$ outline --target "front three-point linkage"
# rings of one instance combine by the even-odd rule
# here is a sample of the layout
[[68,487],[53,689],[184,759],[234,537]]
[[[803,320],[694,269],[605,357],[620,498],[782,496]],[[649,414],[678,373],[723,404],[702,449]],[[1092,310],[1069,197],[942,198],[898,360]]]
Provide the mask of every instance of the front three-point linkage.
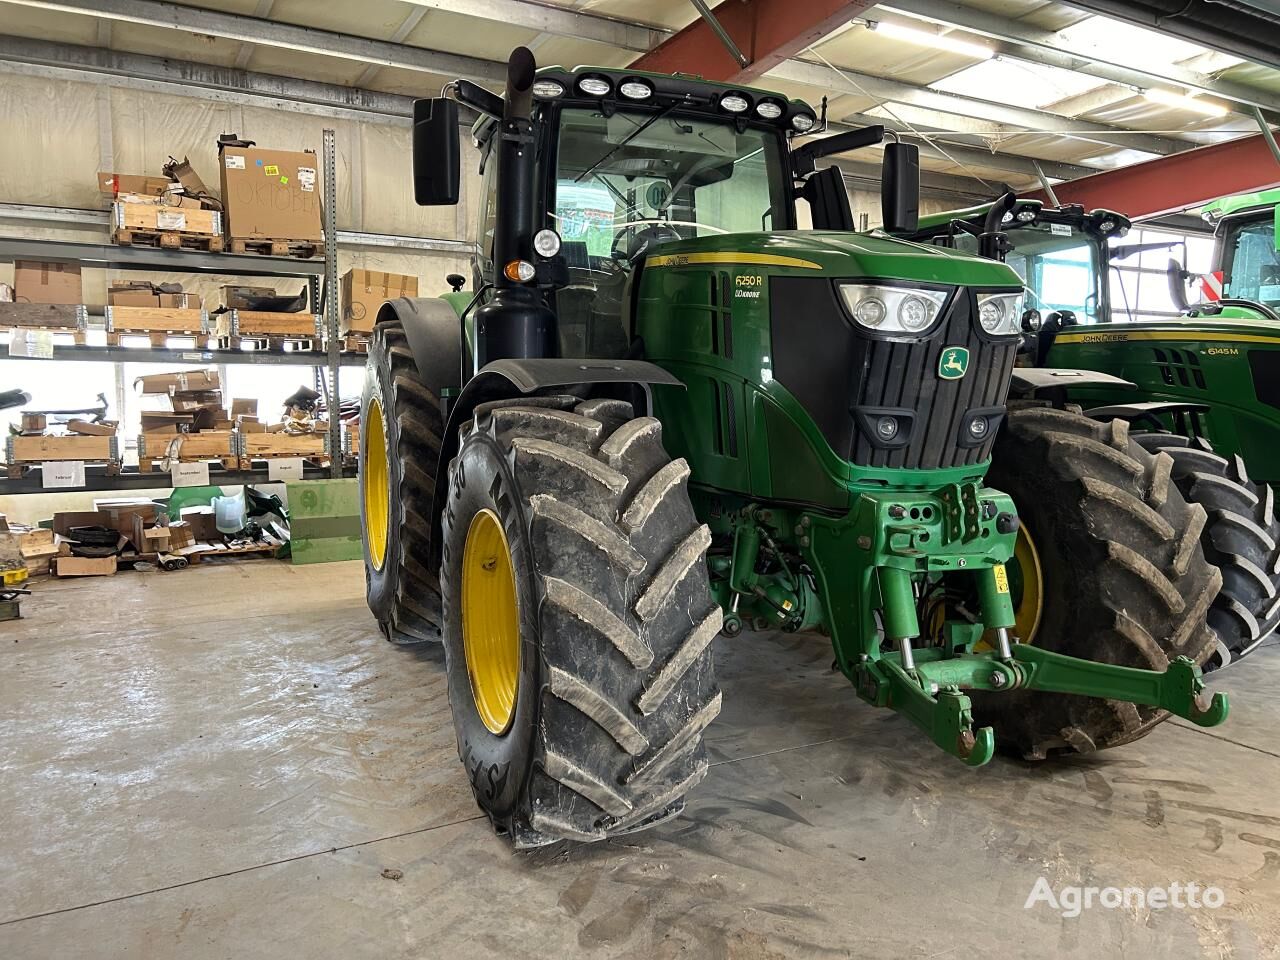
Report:
[[[1015,642],[1010,633],[1015,621],[1006,568],[991,555],[947,560],[950,569],[975,577],[980,610],[976,623],[947,622],[942,646],[915,648],[912,641],[921,635],[912,573],[904,560],[925,561],[917,538],[906,539],[891,526],[877,571],[883,629],[897,650],[864,659],[854,673],[859,693],[865,700],[900,711],[923,729],[938,746],[974,767],[986,763],[994,753],[995,739],[992,727],[973,728],[972,700],[962,691],[975,689],[1002,693],[1018,690],[1034,690],[1118,700],[1162,709],[1206,727],[1224,722],[1229,708],[1225,695],[1218,693],[1205,701],[1203,675],[1191,660],[1177,656],[1163,672],[1089,661]],[[994,640],[994,649],[980,653],[974,651],[985,635]],[[973,495],[954,498],[963,514]],[[951,527],[952,540],[968,540],[967,532]],[[931,557],[930,570],[938,566],[938,557]]]

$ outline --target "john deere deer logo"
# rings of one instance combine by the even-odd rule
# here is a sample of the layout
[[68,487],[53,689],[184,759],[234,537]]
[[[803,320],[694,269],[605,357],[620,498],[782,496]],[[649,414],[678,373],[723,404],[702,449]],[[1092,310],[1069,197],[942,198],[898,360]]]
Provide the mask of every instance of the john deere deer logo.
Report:
[[948,380],[954,380],[962,378],[966,374],[969,361],[969,352],[967,348],[952,346],[943,349],[939,359],[938,374],[941,379]]

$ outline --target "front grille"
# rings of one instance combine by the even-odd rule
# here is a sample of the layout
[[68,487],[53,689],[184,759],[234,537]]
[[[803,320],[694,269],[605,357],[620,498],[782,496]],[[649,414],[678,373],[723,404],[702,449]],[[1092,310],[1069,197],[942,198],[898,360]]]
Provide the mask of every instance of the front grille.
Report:
[[[977,329],[974,293],[962,288],[944,306],[944,318],[926,341],[895,342],[869,337],[847,319],[830,280],[777,277],[771,281],[770,297],[774,377],[803,404],[837,454],[859,466],[911,469],[933,469],[976,464],[988,458],[1001,417],[1016,354],[1017,340],[986,340]],[[942,353],[947,347],[966,347],[970,358],[965,376],[955,380],[944,380],[937,374]],[[878,411],[896,411],[909,430],[889,445],[873,434]],[[989,416],[991,427],[981,442],[966,444],[962,429],[975,414]]]

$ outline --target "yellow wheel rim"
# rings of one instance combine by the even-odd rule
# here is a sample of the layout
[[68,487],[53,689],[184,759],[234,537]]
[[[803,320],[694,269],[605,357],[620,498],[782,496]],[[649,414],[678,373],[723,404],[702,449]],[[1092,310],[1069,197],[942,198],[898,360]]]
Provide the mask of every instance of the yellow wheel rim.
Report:
[[1019,527],[1014,553],[1014,559],[1017,569],[1010,572],[1015,604],[1015,631],[1022,643],[1032,644],[1039,626],[1043,610],[1043,574],[1038,551],[1025,524]]
[[380,572],[385,560],[389,526],[389,475],[385,437],[385,429],[382,406],[377,399],[372,399],[365,413],[365,443],[361,445],[361,470],[364,479],[362,497],[369,559],[373,567]]
[[488,730],[495,735],[504,734],[510,726],[514,712],[520,666],[519,623],[514,571],[504,530],[496,514],[485,508],[474,516],[469,526],[463,554],[461,584],[463,645],[473,698],[478,714]]

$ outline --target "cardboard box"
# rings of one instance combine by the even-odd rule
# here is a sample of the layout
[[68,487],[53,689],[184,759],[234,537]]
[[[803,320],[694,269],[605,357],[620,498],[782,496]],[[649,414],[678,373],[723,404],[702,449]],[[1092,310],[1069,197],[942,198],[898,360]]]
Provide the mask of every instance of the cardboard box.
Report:
[[236,418],[236,429],[242,433],[263,433],[267,432],[267,427],[255,418],[241,416]]
[[20,428],[23,433],[39,433],[44,431],[47,426],[47,419],[46,415],[38,413],[24,413],[21,414],[21,424]]
[[157,308],[160,304],[158,295],[147,285],[146,287],[136,286],[125,288],[110,288],[107,295],[108,301],[107,306],[121,306]]
[[114,198],[120,194],[137,194],[147,196],[160,197],[171,185],[172,181],[166,178],[105,172],[99,172],[97,176],[99,193]]
[[188,522],[180,520],[175,520],[166,528],[169,534],[169,550],[175,550],[192,545],[195,541],[193,530]]
[[222,540],[222,536],[217,529],[214,508],[211,506],[187,507],[182,510],[180,519],[189,526],[194,542],[213,542]]
[[194,425],[194,415],[189,413],[175,413],[167,411],[141,411],[141,425],[144,433],[176,433],[184,431]]
[[67,556],[58,556],[54,562],[56,575],[60,577],[69,576],[104,576],[115,575],[117,568],[116,557],[94,558]]
[[230,413],[233,418],[243,416],[256,418],[257,415],[258,403],[257,399],[233,399],[230,409]]
[[191,293],[159,293],[158,298],[158,307],[169,309],[175,309],[198,310],[202,308],[202,299],[199,295]]
[[166,395],[190,391],[219,390],[221,385],[217,369],[206,369],[197,371],[160,374],[139,377],[134,380],[135,388],[141,385],[140,392],[145,395],[161,394]]
[[54,533],[51,529],[35,528],[19,534],[19,547],[24,558],[29,558],[41,555],[49,551],[56,553],[57,549],[54,540]]
[[80,435],[101,436],[113,436],[117,431],[117,424],[113,422],[94,423],[81,420],[71,420],[66,426],[68,432]]
[[57,263],[17,260],[14,266],[15,301],[40,304],[79,304],[83,302],[81,271],[79,264]]
[[249,309],[250,303],[249,298],[266,297],[273,297],[277,295],[276,289],[272,287],[241,285],[223,285],[221,289],[222,299],[222,305],[230,309]]
[[371,332],[379,310],[383,302],[402,297],[416,297],[418,293],[418,277],[392,273],[353,268],[342,278],[342,333],[357,332]]
[[321,202],[320,163],[315,153],[272,150],[257,148],[225,147],[220,154],[221,193],[227,222],[227,235],[232,238],[319,241],[323,239],[320,210]]
[[87,526],[112,526],[106,514],[100,511],[69,511],[65,512],[58,512],[53,515],[51,528],[53,533],[64,538],[72,528]]

